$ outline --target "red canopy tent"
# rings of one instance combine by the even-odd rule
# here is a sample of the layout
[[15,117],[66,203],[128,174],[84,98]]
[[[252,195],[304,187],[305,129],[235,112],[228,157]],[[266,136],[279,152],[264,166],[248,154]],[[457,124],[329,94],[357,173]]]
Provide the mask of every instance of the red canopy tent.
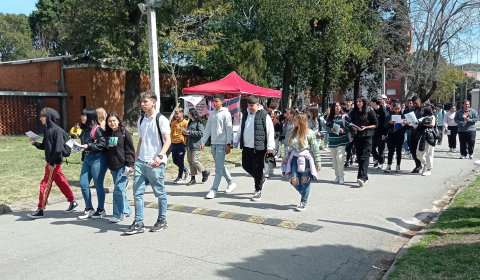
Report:
[[227,94],[226,98],[237,96],[239,95],[246,96],[254,94],[266,98],[281,98],[281,91],[259,87],[246,82],[235,72],[233,72],[221,80],[212,82],[183,89],[183,94],[197,94],[209,96],[212,96],[216,94]]

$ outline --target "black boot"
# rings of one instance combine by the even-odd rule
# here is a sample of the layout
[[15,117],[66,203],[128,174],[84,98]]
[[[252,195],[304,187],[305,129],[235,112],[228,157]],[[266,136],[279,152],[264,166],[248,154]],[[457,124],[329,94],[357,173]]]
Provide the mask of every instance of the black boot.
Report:
[[202,181],[203,183],[207,181],[209,176],[210,176],[210,172],[206,170],[205,169],[202,173]]
[[196,181],[193,177],[190,182],[185,185],[190,186],[196,184]]

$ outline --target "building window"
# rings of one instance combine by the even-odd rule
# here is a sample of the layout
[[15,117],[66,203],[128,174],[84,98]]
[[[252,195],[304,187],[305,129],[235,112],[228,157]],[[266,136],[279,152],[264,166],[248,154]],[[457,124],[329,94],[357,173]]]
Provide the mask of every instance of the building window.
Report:
[[86,96],[80,96],[80,100],[81,108],[82,112],[85,108],[86,110]]
[[386,91],[386,95],[396,95],[396,89],[387,89]]
[[173,97],[161,96],[161,104],[160,111],[163,113],[172,113],[176,105],[175,102],[175,98]]
[[388,73],[387,72],[386,77],[387,80],[391,80],[395,79],[395,73]]

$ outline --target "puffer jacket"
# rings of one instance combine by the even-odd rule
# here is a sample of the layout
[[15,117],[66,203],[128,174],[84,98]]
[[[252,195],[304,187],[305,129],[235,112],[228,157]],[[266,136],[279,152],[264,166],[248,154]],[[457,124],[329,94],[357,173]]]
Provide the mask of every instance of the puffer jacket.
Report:
[[420,137],[418,149],[420,151],[424,151],[425,149],[425,143],[427,143],[431,146],[435,147],[436,138],[435,129],[434,127],[428,127],[423,125],[426,124],[430,124],[434,121],[432,117],[431,116],[427,116],[422,119],[419,123],[418,129],[420,133],[419,133],[417,137]]
[[83,129],[81,134],[80,135],[80,139],[82,144],[87,144],[88,146],[86,150],[85,148],[85,152],[89,154],[95,154],[101,152],[106,152],[106,145],[107,147],[106,140],[105,131],[99,126],[98,126],[95,132],[96,140],[92,137],[92,130],[91,128]]

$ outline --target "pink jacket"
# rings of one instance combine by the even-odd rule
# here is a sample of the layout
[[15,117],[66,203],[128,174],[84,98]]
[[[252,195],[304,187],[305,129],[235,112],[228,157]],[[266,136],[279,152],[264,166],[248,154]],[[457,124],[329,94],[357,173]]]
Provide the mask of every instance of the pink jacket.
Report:
[[445,128],[449,126],[457,126],[457,123],[454,121],[455,113],[452,113],[449,111],[445,114],[444,119],[444,124]]
[[293,159],[294,156],[297,157],[297,172],[304,173],[306,168],[306,161],[308,160],[310,164],[310,169],[311,175],[316,181],[318,177],[318,173],[316,168],[315,161],[313,154],[309,149],[306,149],[300,152],[298,152],[290,146],[288,147],[287,148],[288,152],[292,152],[291,153],[288,160],[286,165],[285,166],[285,178],[288,180],[292,179],[291,178],[291,163]]

